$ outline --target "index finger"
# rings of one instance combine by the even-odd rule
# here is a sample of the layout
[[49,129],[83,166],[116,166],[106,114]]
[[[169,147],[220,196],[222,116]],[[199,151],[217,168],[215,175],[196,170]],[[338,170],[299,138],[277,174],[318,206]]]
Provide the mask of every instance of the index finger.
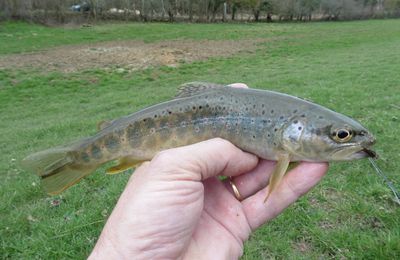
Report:
[[[228,176],[235,176],[253,169],[258,164],[258,157],[254,155],[241,150],[228,141],[220,138],[216,138],[186,146],[166,150],[157,154],[151,162],[149,166],[156,170],[155,172],[163,173],[163,178],[182,180],[183,179],[201,181],[213,176],[223,175]],[[168,174],[164,174],[167,170]]]

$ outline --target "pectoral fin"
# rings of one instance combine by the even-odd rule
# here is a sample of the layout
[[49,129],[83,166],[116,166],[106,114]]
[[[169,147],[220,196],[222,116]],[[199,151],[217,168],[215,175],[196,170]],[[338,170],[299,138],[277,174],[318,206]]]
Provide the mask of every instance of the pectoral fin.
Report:
[[289,166],[290,160],[290,159],[289,155],[283,155],[279,157],[279,158],[272,174],[270,178],[268,192],[264,202],[266,202],[270,195],[279,185],[281,181]]
[[143,161],[139,160],[136,160],[130,157],[124,157],[120,159],[118,165],[112,167],[106,170],[106,173],[109,174],[117,174],[131,168],[134,168],[140,165]]

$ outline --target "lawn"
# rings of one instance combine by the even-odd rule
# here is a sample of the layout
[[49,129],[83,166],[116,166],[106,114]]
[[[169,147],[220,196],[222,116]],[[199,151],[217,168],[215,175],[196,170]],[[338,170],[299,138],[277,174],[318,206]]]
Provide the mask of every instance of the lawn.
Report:
[[[29,153],[64,143],[96,133],[96,122],[125,115],[145,107],[171,98],[182,82],[200,80],[221,83],[244,82],[255,88],[274,90],[306,98],[357,119],[375,134],[378,141],[375,147],[380,156],[378,164],[400,190],[400,151],[400,20],[373,20],[366,21],[328,23],[220,24],[126,24],[122,23],[97,25],[83,28],[52,28],[17,22],[0,23],[0,56],[37,51],[64,45],[73,45],[113,40],[140,40],[154,42],[170,39],[215,40],[230,40],[259,38],[267,40],[258,45],[257,51],[239,53],[230,57],[211,59],[182,64],[177,67],[160,66],[132,72],[101,69],[91,69],[70,73],[42,70],[38,68],[16,69],[0,68],[0,172],[2,179],[0,183],[0,258],[26,259],[39,258],[47,259],[85,258],[91,251],[128,178],[130,173],[107,177],[101,169],[59,196],[49,197],[42,191],[37,177],[22,170],[18,162]],[[333,163],[326,178],[312,191],[278,217],[255,232],[246,244],[243,259],[281,258],[286,259],[346,258],[369,259],[400,259],[400,206],[393,202],[393,194],[374,172],[367,160],[353,162]]]

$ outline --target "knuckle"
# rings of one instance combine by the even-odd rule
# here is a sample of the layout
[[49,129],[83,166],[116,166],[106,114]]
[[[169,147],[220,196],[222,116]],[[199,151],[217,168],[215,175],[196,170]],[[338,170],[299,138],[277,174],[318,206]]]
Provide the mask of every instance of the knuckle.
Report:
[[234,147],[234,145],[230,142],[225,139],[218,137],[213,139],[215,143],[216,142],[218,145],[225,146]]
[[175,149],[171,149],[169,150],[164,150],[157,153],[154,157],[152,161],[154,163],[161,164],[163,165],[168,163],[174,160],[172,159],[176,157],[174,154],[176,152],[172,151]]

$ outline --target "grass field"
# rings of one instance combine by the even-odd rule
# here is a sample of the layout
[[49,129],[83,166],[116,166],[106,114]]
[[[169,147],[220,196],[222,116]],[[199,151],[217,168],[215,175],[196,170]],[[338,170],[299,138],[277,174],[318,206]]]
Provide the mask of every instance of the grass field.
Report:
[[[96,132],[96,122],[125,115],[142,108],[171,98],[180,84],[187,81],[203,80],[221,83],[244,82],[252,87],[279,91],[309,99],[359,120],[374,133],[378,141],[375,150],[381,155],[378,164],[400,190],[400,149],[400,20],[375,20],[371,21],[324,23],[254,24],[107,24],[84,28],[52,28],[13,22],[0,24],[0,55],[36,51],[67,44],[91,43],[100,41],[136,39],[153,42],[169,39],[236,39],[257,38],[268,39],[253,53],[243,52],[228,58],[216,58],[184,64],[175,68],[162,66],[129,73],[98,69],[73,73],[49,72],[36,68],[16,70],[12,68],[0,69],[0,175],[0,256],[4,259],[47,259],[84,258],[90,253],[105,222],[130,175],[105,176],[101,169],[61,195],[50,198],[42,191],[37,177],[22,170],[17,162],[29,153],[71,141]],[[348,259],[400,259],[400,207],[393,202],[393,195],[366,160],[361,161],[332,164],[328,175],[316,188],[274,220],[256,231],[246,244],[243,259],[314,259],[319,258]]]

